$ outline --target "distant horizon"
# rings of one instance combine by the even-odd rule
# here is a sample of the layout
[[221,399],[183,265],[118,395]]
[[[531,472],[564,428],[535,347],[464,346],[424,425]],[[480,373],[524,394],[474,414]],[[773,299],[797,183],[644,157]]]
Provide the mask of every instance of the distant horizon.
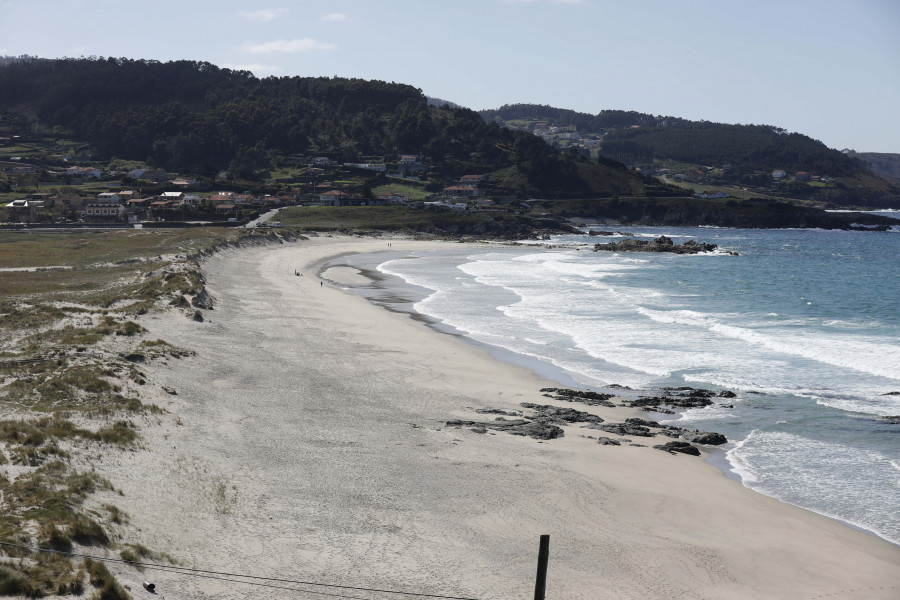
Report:
[[772,125],[819,140],[831,149],[900,154],[900,122],[893,118],[900,99],[900,3],[890,0],[810,0],[737,2],[649,0],[626,4],[609,0],[453,0],[439,4],[395,1],[335,0],[326,6],[306,1],[248,6],[239,0],[223,0],[211,9],[206,3],[158,0],[151,10],[136,0],[0,0],[0,55],[53,58],[101,56],[166,61],[195,60],[266,76],[335,76],[404,83],[473,110],[495,109],[505,104],[542,104],[593,115],[604,110],[622,110],[723,123]]

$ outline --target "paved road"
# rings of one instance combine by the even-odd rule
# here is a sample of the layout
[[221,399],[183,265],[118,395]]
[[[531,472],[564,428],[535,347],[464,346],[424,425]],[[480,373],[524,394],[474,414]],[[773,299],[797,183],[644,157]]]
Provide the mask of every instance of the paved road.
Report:
[[266,212],[256,219],[247,223],[247,224],[242,227],[249,228],[254,228],[264,224],[274,217],[280,212],[281,208],[277,208]]

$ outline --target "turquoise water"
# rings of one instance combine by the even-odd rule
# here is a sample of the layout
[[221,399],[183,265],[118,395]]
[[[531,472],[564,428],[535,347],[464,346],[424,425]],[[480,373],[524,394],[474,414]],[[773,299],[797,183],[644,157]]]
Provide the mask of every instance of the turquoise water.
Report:
[[732,441],[726,449],[731,468],[749,488],[866,529],[900,544],[900,426],[881,423],[877,417],[900,414],[900,378],[900,232],[842,232],[629,227],[624,230],[649,239],[665,233],[678,243],[687,238],[716,243],[726,252],[693,256],[592,253],[593,242],[621,239],[571,235],[549,241],[562,249],[534,247],[466,249],[378,257],[378,271],[415,287],[415,310],[477,341],[538,361],[566,380],[590,389],[616,384],[637,388],[684,385],[730,389],[739,396],[728,404],[678,414],[678,425],[722,432]]

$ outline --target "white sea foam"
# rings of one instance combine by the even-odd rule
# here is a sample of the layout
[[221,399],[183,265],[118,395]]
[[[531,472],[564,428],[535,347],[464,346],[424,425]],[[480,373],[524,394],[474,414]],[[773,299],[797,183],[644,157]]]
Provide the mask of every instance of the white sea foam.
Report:
[[884,508],[900,506],[900,490],[897,486],[896,466],[892,459],[877,451],[817,440],[786,432],[761,432],[756,430],[727,453],[727,457],[748,487],[790,503],[804,506],[820,513],[870,529],[894,543],[900,542],[900,527],[891,511]]
[[706,329],[720,336],[739,340],[787,355],[800,357],[832,365],[900,381],[900,349],[895,340],[881,340],[874,337],[865,340],[830,337],[818,331],[814,340],[803,332],[792,332],[782,329],[769,334],[755,330],[722,322],[718,317],[687,310],[664,311],[638,307],[637,312],[659,323],[681,325]]
[[[480,341],[556,366],[587,387],[617,382],[637,389],[662,385],[687,385],[735,390],[740,396],[704,410],[687,410],[680,421],[724,432],[731,439],[741,439],[727,455],[749,487],[892,537],[900,519],[875,512],[865,494],[867,488],[884,501],[885,485],[896,492],[900,467],[895,441],[870,419],[851,419],[858,414],[900,414],[900,398],[882,394],[900,389],[900,317],[884,292],[892,272],[875,271],[880,288],[848,287],[826,261],[848,261],[857,255],[856,238],[817,231],[721,233],[720,245],[732,245],[743,255],[733,261],[693,261],[671,256],[616,255],[568,250],[507,250],[395,260],[380,266],[380,271],[433,291],[415,307]],[[793,260],[815,244],[815,266]],[[807,433],[834,435],[832,442],[816,442],[803,437]],[[881,454],[862,449],[874,442],[893,450]],[[848,463],[820,459],[831,452],[843,453]],[[841,244],[834,252],[819,247],[823,244]],[[659,236],[644,230],[641,237]],[[853,470],[868,474],[867,481]]]

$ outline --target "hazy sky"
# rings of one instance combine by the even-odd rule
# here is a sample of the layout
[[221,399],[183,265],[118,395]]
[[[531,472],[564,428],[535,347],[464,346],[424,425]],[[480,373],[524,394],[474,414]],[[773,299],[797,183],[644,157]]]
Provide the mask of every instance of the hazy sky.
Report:
[[104,56],[167,60],[192,59],[251,71],[258,76],[341,76],[409,83],[427,94],[475,109],[495,108],[507,103],[539,103],[591,113],[612,108],[730,123],[772,124],[819,139],[832,148],[900,153],[900,0],[399,0],[257,1],[0,0],[0,55],[54,57]]

